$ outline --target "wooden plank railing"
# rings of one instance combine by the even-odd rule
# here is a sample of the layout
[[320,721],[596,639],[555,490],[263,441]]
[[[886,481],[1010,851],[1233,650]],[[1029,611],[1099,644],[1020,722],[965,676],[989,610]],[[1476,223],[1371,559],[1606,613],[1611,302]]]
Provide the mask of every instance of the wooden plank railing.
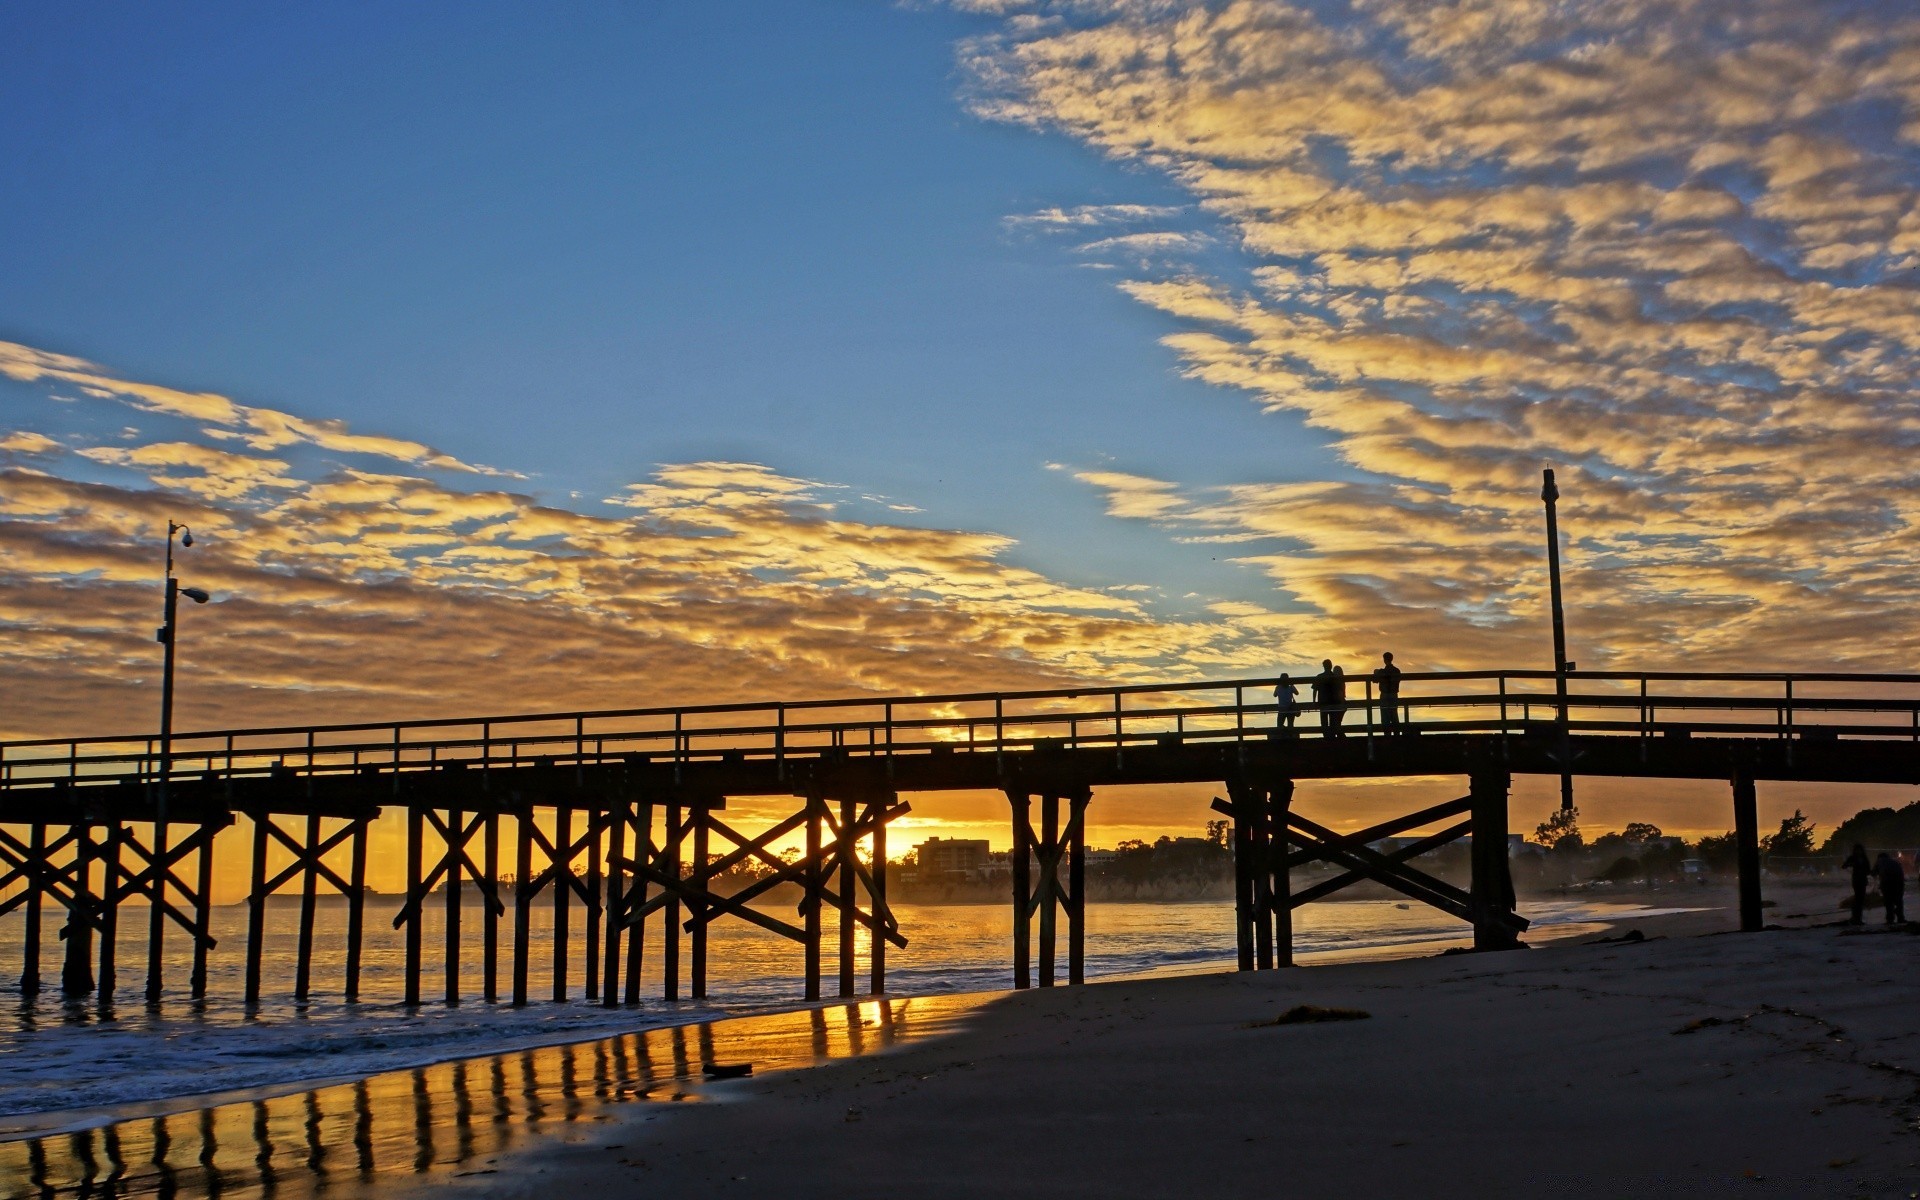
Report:
[[[485,770],[544,765],[573,767],[645,758],[682,763],[731,755],[777,762],[831,752],[859,757],[937,753],[1019,753],[1053,741],[1124,754],[1129,747],[1180,742],[1241,741],[1269,736],[1280,719],[1270,678],[1065,689],[716,704],[385,722],[239,728],[175,734],[171,772],[176,776],[250,777],[290,772],[302,776],[437,770],[458,762]],[[1569,733],[1650,738],[1681,730],[1700,737],[1857,738],[1920,740],[1920,674],[1806,673],[1569,672],[1565,724]],[[1518,733],[1561,720],[1553,671],[1403,673],[1399,705],[1403,722],[1425,733]],[[0,790],[150,781],[161,771],[157,735],[0,741]],[[1349,676],[1345,731],[1349,739],[1381,736],[1381,706],[1370,675]],[[1292,734],[1304,738],[1324,737],[1321,704],[1301,703]]]

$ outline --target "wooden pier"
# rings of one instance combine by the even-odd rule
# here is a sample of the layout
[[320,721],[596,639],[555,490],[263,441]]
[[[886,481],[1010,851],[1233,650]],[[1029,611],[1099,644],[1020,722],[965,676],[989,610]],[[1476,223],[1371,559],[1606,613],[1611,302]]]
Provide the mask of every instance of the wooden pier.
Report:
[[[1727,804],[1739,842],[1741,927],[1761,927],[1757,790],[1769,780],[1920,784],[1920,675],[1513,672],[1404,675],[1393,728],[1365,683],[1336,736],[1307,705],[1294,728],[1278,728],[1270,678],[1070,690],[705,706],[174,734],[166,757],[157,737],[97,737],[0,743],[0,917],[18,911],[26,921],[20,990],[43,988],[43,918],[64,912],[59,987],[109,1003],[116,993],[122,906],[148,903],[145,995],[158,1001],[178,985],[164,976],[166,938],[185,938],[194,959],[184,994],[205,995],[210,954],[245,955],[244,999],[260,1003],[267,898],[299,895],[293,995],[359,996],[371,824],[384,813],[404,817],[406,891],[390,920],[405,938],[405,1001],[442,1000],[639,1002],[646,955],[657,955],[663,998],[706,996],[713,922],[744,921],[795,943],[806,998],[884,992],[888,948],[908,944],[887,899],[887,826],[911,810],[902,794],[965,789],[1004,793],[1011,827],[1012,983],[1053,985],[1064,935],[1067,983],[1085,978],[1086,829],[1102,788],[1213,782],[1226,794],[1214,805],[1232,824],[1239,966],[1255,970],[1291,964],[1293,910],[1366,879],[1467,922],[1479,949],[1513,947],[1524,930],[1508,870],[1508,796],[1514,774],[1644,777],[1715,782],[1702,803]],[[1354,833],[1337,833],[1338,813],[1303,811],[1296,784],[1311,780],[1457,777],[1462,793]],[[216,848],[237,820],[251,833],[249,936],[244,947],[217,946],[208,931]],[[338,982],[313,978],[317,906],[323,889],[347,898],[345,970]],[[1463,890],[1416,867],[1421,853],[1470,838],[1471,885]],[[729,799],[787,798],[788,814],[752,829],[729,813]],[[462,959],[462,896],[471,887],[482,897],[480,962]],[[550,909],[551,979],[532,978],[535,906]],[[1294,893],[1292,870],[1313,861],[1338,867],[1335,876]],[[766,873],[745,889],[724,895],[714,881],[746,863]],[[441,943],[430,963],[425,914],[442,902]],[[1419,841],[1382,853],[1372,843],[1424,830]],[[797,859],[776,852],[789,838],[804,843]],[[799,893],[790,912],[770,902]]]

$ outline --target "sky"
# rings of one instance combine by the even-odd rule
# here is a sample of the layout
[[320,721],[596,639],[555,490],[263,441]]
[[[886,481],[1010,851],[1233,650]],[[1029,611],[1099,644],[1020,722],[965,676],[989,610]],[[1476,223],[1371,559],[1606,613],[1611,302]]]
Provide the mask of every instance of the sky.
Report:
[[[1910,669],[1917,657],[1914,347],[1920,344],[1920,23],[1904,4],[1752,0],[1390,0],[1204,4],[1149,0],[816,3],[321,6],[6,5],[0,25],[0,737],[143,730],[155,721],[159,557],[168,518],[195,529],[180,572],[215,600],[184,615],[179,724],[190,727],[1255,675],[1393,652],[1408,671],[1549,665],[1538,471],[1555,467],[1563,494],[1571,657],[1599,669]],[[1596,816],[1708,833],[1726,827],[1724,788],[1594,786]],[[1199,826],[1206,795],[1114,797],[1095,840]],[[1006,839],[988,798],[916,799],[927,829]],[[1770,791],[1762,818],[1802,803],[1824,823],[1906,793]],[[1379,787],[1327,790],[1346,828],[1406,799]],[[1549,803],[1529,781],[1517,814]]]

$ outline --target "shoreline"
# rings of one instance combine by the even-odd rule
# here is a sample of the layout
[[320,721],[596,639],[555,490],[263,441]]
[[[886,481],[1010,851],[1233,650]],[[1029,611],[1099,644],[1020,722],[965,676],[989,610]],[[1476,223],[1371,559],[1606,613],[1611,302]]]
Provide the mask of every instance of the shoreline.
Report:
[[[375,1071],[323,1074],[236,1088],[70,1109],[53,1109],[0,1115],[0,1145],[108,1127],[119,1123],[187,1114],[234,1104],[250,1104],[456,1062],[481,1062],[499,1055],[573,1045],[584,1045],[638,1033],[690,1028],[833,1009],[873,998],[833,998],[811,1003],[788,1003],[769,1008],[739,1008],[665,1015],[625,1029],[573,1031],[561,1036],[514,1038],[474,1053],[463,1047],[445,1056],[423,1055],[420,1060]],[[1445,953],[1451,948],[1471,945],[1470,932],[1443,935],[1351,947],[1303,952],[1296,957],[1300,966],[1319,966],[1338,963],[1403,961]],[[1538,926],[1528,936],[1546,944],[1601,932],[1623,922],[1665,919],[1666,912],[1635,911],[1599,914],[1595,919]],[[1234,957],[1229,952],[1222,957],[1090,976],[1088,983],[1211,975],[1234,970]],[[961,996],[995,998],[1018,993],[1009,988],[953,992],[889,994],[886,999],[946,1000]],[[1640,895],[1608,897],[1601,903],[1642,904]],[[1529,897],[1556,902],[1561,897]]]
[[[921,1196],[1191,1196],[1200,1177],[1209,1196],[1663,1196],[1685,1193],[1810,1197],[1907,1196],[1920,1187],[1920,1039],[1909,1016],[1915,927],[1839,926],[1824,912],[1787,912],[1771,932],[1731,935],[1721,911],[1621,922],[1644,936],[1564,943],[1529,952],[1444,956],[1286,971],[1122,980],[1002,995],[976,1010],[947,1038],[905,1046],[884,1062],[840,1061],[699,1088],[710,1103],[614,1112],[611,1120],[542,1139],[445,1189],[483,1200],[531,1199],[560,1189],[754,1195],[770,1186],[800,1196],[909,1192]],[[1301,1004],[1357,1014],[1354,1020],[1283,1022]]]

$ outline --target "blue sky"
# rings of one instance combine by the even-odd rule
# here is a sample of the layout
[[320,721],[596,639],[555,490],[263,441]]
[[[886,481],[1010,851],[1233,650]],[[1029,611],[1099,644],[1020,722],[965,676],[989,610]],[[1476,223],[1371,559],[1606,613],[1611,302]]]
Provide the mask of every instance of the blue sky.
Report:
[[401,8],[25,6],[0,16],[0,151],[16,184],[0,195],[0,337],[104,362],[130,375],[424,441],[464,459],[524,472],[535,495],[572,504],[611,495],[659,462],[744,460],[925,510],[899,519],[1005,532],[1020,540],[1010,559],[1085,583],[1117,583],[1165,573],[1177,592],[1265,596],[1265,580],[1149,530],[1104,519],[1099,496],[1046,463],[1154,471],[1197,483],[1326,474],[1333,465],[1298,420],[1264,417],[1238,397],[1185,379],[1157,340],[1173,323],[1117,291],[1069,242],[1007,226],[1005,218],[1057,206],[1121,203],[1188,206],[1182,225],[1205,227],[1186,194],[1158,174],[1108,160],[1074,141],[981,120],[964,110],[954,43],[985,28],[974,16],[865,3],[765,3]]
[[158,534],[171,518],[195,525],[189,582],[212,589],[183,665],[183,726],[581,707],[1268,674],[1338,658],[1358,670],[1389,648],[1409,672],[1549,664],[1538,473],[1560,477],[1571,658],[1599,669],[1912,669],[1920,649],[1920,22],[1893,0],[1373,0],[1369,3],[950,0],[820,3],[172,7],[14,3],[0,22],[0,737],[148,724]]

